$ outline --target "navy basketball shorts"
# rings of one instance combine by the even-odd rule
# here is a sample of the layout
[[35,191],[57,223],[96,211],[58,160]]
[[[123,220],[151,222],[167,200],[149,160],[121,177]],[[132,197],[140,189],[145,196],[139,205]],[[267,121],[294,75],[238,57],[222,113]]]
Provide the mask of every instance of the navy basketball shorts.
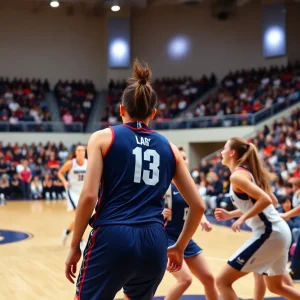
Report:
[[[202,248],[201,248],[192,240],[190,240],[184,252],[184,258],[187,258],[195,256],[201,253],[202,252]],[[177,239],[169,236],[168,239],[168,245],[169,247],[174,245],[175,244]]]
[[79,275],[77,280],[76,293],[78,300],[113,300],[117,292],[123,288],[125,295],[131,300],[148,300],[152,299],[164,275],[167,263],[167,255],[168,237],[162,225],[157,223],[137,226],[112,225],[100,227],[91,231],[87,246],[84,252],[84,257]]

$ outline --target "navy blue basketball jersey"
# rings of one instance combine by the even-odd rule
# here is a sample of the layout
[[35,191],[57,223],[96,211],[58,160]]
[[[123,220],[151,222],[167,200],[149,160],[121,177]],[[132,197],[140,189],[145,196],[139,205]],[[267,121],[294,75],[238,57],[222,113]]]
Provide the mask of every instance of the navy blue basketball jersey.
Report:
[[162,212],[164,208],[164,202],[163,198],[165,193],[168,188],[176,170],[176,160],[170,144],[168,140],[139,121],[111,127],[113,136],[111,145],[103,160],[104,164],[103,172],[96,210],[90,221],[90,225],[94,228],[98,226],[120,224],[129,225],[150,223],[157,222],[163,224],[163,219]]
[[172,210],[172,216],[171,220],[169,220],[165,228],[167,234],[174,238],[178,238],[181,232],[184,225],[185,220],[187,216],[189,208],[189,206],[184,199],[174,184],[171,184],[171,199],[168,200],[170,201],[166,201],[166,207]]

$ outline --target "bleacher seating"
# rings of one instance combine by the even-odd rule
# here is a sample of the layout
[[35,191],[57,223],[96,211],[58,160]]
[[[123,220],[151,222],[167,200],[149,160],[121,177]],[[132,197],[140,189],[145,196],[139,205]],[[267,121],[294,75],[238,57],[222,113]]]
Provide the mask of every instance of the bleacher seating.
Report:
[[[185,113],[185,119],[190,120],[194,118],[213,117],[207,124],[209,127],[220,126],[245,125],[249,125],[253,124],[252,115],[266,108],[272,107],[276,112],[285,108],[288,103],[292,103],[298,101],[300,97],[300,64],[296,63],[280,68],[276,67],[247,70],[238,71],[234,73],[230,72],[222,81],[222,84],[217,93],[208,97],[198,104],[197,109],[190,110]],[[239,115],[242,117],[235,123],[235,117],[230,118],[230,115]],[[225,123],[223,121],[224,115],[228,117]],[[268,114],[261,116],[268,117]]]
[[[203,94],[216,85],[216,78],[213,73],[209,79],[205,76],[198,80],[196,80],[190,77],[178,78],[179,79],[171,78],[165,78],[154,80],[153,87],[157,93],[159,99],[159,103],[155,120],[158,122],[162,120],[168,120],[172,119],[182,112],[191,104]],[[112,79],[109,84],[109,87],[107,99],[107,103],[104,114],[101,119],[101,123],[104,125],[114,124],[120,121],[119,112],[119,106],[122,92],[126,87],[126,81],[119,82],[121,81],[114,82]]]
[[5,190],[5,199],[24,199],[25,195],[23,195],[22,186],[18,175],[23,167],[27,163],[32,175],[32,186],[42,186],[40,192],[31,196],[36,196],[37,198],[52,199],[62,198],[64,190],[64,188],[57,176],[57,171],[70,155],[73,152],[75,145],[69,149],[62,143],[58,144],[52,143],[48,143],[44,145],[42,143],[27,145],[26,144],[20,145],[17,143],[13,145],[0,143],[0,192],[1,190],[1,180],[3,179],[8,180],[9,188]]
[[[92,108],[96,93],[94,85],[92,81],[86,80],[85,82],[72,80],[71,82],[67,81],[59,81],[55,86],[54,91],[59,104],[62,121],[65,125],[73,124],[71,123],[75,122],[81,122],[85,129]],[[71,127],[66,126],[67,131],[69,131]]]
[[[258,132],[255,138],[248,140],[255,144],[263,161],[265,166],[271,171],[277,174],[278,178],[273,184],[273,190],[275,195],[279,197],[292,195],[291,185],[289,182],[294,178],[300,178],[300,109],[298,108],[292,112],[289,119],[283,118],[274,122],[272,126],[265,126],[263,130]],[[223,207],[225,204],[231,206],[231,201],[229,195],[229,170],[221,164],[221,156],[219,151],[212,158],[203,160],[200,166],[195,166],[191,171],[192,176],[199,187],[200,193],[207,202],[209,208],[212,210],[217,207]]]
[[[51,119],[45,99],[45,93],[49,91],[49,84],[46,79],[43,83],[41,80],[15,79],[11,80],[1,77],[0,80],[0,131],[44,131],[45,129],[43,122],[51,121]],[[20,123],[27,122],[25,128]]]

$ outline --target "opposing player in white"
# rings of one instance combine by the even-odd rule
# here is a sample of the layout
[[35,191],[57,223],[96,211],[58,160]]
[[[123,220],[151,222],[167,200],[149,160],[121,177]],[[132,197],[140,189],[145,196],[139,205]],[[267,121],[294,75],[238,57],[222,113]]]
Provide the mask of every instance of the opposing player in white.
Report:
[[[239,210],[232,212],[232,218],[240,218],[231,226],[234,232],[240,231],[240,227],[244,222],[253,230],[253,236],[229,259],[228,263],[217,278],[217,285],[223,300],[236,300],[238,299],[232,287],[233,283],[240,278],[251,272],[263,275],[269,275],[264,277],[268,289],[272,292],[290,300],[295,300],[300,299],[300,292],[294,288],[285,284],[283,278],[287,271],[286,266],[288,259],[288,253],[291,242],[291,233],[287,224],[279,215],[272,203],[273,196],[269,183],[273,176],[262,166],[256,149],[254,145],[238,138],[232,138],[226,144],[222,153],[222,163],[230,168],[232,174],[230,179],[231,183],[231,188],[230,192],[233,202]],[[219,209],[215,213],[217,219],[223,219],[224,210]]]
[[[67,161],[61,168],[58,173],[58,177],[63,183],[66,190],[66,194],[68,211],[74,211],[75,213],[78,203],[79,199],[83,186],[86,171],[87,167],[87,159],[85,158],[86,152],[85,146],[81,145],[77,145],[74,152],[73,159]],[[63,233],[62,243],[65,244],[68,236],[73,231],[74,227],[74,220]],[[81,247],[85,247],[84,242],[82,242]],[[67,180],[65,177],[65,173],[67,173]]]

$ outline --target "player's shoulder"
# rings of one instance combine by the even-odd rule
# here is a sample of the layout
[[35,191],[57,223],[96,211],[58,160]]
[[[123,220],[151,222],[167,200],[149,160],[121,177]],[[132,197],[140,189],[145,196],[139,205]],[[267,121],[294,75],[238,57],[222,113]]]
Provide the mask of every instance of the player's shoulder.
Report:
[[247,181],[251,181],[251,176],[249,171],[241,169],[237,169],[231,174],[230,179],[231,183],[241,184],[247,182]]

